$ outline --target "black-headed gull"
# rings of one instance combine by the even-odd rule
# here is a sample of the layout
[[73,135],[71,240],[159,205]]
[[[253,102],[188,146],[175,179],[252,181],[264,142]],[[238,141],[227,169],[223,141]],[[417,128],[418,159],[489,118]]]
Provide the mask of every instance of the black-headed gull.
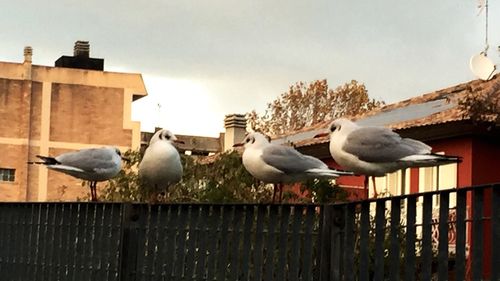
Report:
[[[249,173],[256,178],[266,183],[280,184],[285,183],[291,183],[310,178],[336,178],[342,175],[353,175],[353,173],[329,169],[325,163],[314,157],[302,154],[293,148],[288,146],[278,145],[270,143],[268,139],[260,133],[254,132],[247,135],[242,143],[235,144],[234,146],[244,146],[245,149],[242,156],[242,161],[244,166]],[[276,184],[273,196],[273,203],[276,192]],[[282,191],[280,186],[280,199]]]
[[[424,143],[410,138],[402,138],[390,129],[385,127],[365,126],[361,126],[347,119],[341,118],[332,122],[329,128],[329,132],[316,135],[315,137],[321,137],[330,135],[330,141],[329,148],[332,157],[340,166],[357,174],[365,175],[365,188],[368,188],[368,176],[374,177],[383,176],[401,169],[412,167],[427,167],[459,162],[461,158],[454,156],[439,155],[431,152],[432,148]],[[374,184],[374,194],[377,195]]]
[[35,155],[43,161],[27,162],[30,164],[42,164],[53,170],[67,174],[80,179],[86,180],[90,182],[91,198],[92,201],[97,201],[97,197],[96,188],[97,182],[108,180],[116,176],[121,169],[121,161],[123,158],[119,149],[114,147],[103,147],[101,148],[90,148],[61,154],[55,157]]
[[176,139],[176,136],[166,129],[158,130],[153,136],[139,165],[139,176],[151,197],[151,201],[156,201],[158,193],[166,190],[169,186],[178,182],[181,180],[183,173],[183,169],[178,151],[174,146],[173,143],[185,143]]

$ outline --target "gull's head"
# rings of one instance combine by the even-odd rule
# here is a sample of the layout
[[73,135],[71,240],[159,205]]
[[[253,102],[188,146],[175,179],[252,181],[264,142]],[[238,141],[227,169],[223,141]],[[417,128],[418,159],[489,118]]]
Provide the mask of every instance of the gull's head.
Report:
[[155,135],[151,138],[150,145],[154,143],[154,142],[161,141],[172,143],[179,143],[184,144],[184,142],[177,139],[177,138],[173,133],[168,130],[164,129],[162,129],[155,133]]
[[122,155],[121,151],[117,148],[116,147],[112,147],[112,148],[116,154],[117,155],[123,160],[127,161],[128,162],[131,160],[123,156]]
[[326,132],[320,133],[314,136],[315,138],[330,136],[340,132],[341,130],[344,131],[350,131],[358,126],[353,122],[347,119],[343,118],[340,118],[335,120],[331,123],[330,124],[328,128],[328,132]]
[[329,129],[330,134],[338,133],[338,132],[342,131],[346,131],[348,132],[357,127],[357,125],[353,122],[347,119],[343,118],[340,118],[335,120],[330,124]]
[[246,135],[242,143],[238,143],[234,145],[233,146],[233,147],[244,146],[245,148],[252,147],[257,147],[263,145],[270,143],[269,142],[268,138],[262,134],[257,132],[253,132]]

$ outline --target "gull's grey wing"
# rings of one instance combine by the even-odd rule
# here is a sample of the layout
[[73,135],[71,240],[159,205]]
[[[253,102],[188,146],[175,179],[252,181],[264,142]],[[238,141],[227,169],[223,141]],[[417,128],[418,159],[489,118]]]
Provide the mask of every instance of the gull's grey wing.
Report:
[[410,155],[417,154],[422,154],[429,153],[431,148],[425,144],[419,141],[407,138],[403,139],[397,134],[391,131],[390,129],[381,127],[362,127],[350,133],[347,137],[342,149],[347,152],[355,155],[361,160],[369,162],[393,162]]
[[264,149],[261,157],[264,162],[269,165],[274,167],[287,174],[293,174],[302,173],[307,170],[316,168],[317,169],[328,169],[328,167],[320,160],[311,156],[304,155],[295,150],[294,148],[280,145],[270,145]]
[[94,171],[104,169],[109,169],[114,167],[112,152],[113,154],[113,150],[102,148],[91,148],[89,149],[83,149],[79,151],[66,153],[58,156],[56,159],[58,161],[63,165],[74,167],[86,171]]

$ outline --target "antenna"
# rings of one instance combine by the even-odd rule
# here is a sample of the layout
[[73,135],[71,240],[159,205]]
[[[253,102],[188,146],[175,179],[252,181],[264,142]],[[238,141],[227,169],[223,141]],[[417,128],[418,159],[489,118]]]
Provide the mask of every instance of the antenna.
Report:
[[487,56],[487,52],[489,48],[488,39],[488,0],[479,0],[478,8],[480,9],[478,16],[485,9],[485,49],[480,53],[471,57],[469,66],[473,74],[479,78],[486,81],[492,78],[495,71],[496,67],[493,63]]
[[492,78],[494,73],[496,69],[496,67],[493,63],[486,55],[484,52],[482,52],[478,54],[471,57],[470,62],[470,68],[473,74],[479,78],[483,80],[488,80]]

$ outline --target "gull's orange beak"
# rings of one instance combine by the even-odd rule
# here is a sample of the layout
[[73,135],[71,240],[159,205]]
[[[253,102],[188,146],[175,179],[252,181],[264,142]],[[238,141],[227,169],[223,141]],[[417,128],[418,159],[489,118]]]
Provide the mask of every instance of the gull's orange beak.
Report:
[[232,146],[234,147],[240,147],[244,145],[243,143],[237,143]]
[[314,138],[320,138],[324,137],[329,136],[329,133],[327,132],[322,132],[324,133],[320,133],[314,136]]

